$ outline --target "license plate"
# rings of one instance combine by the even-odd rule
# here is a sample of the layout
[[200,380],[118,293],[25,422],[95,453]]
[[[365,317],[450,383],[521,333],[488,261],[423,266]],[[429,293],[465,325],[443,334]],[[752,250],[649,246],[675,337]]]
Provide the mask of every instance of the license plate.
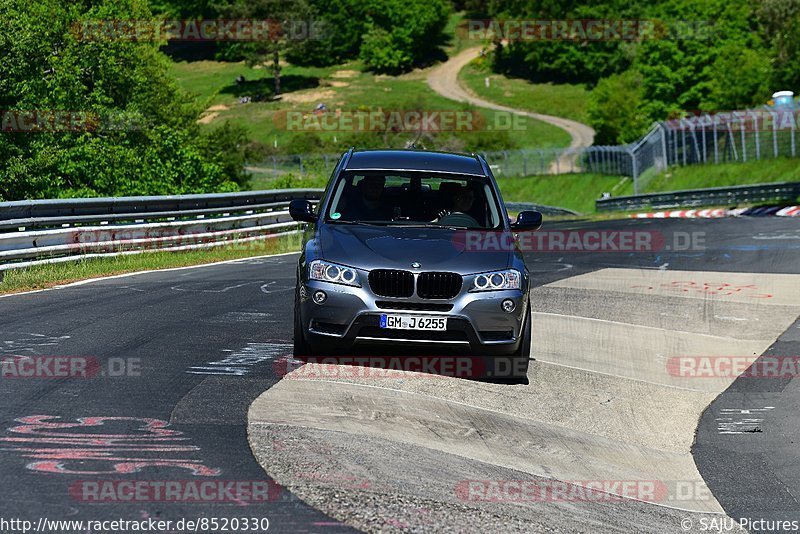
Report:
[[396,315],[382,314],[380,317],[380,327],[390,329],[419,330],[427,330],[442,331],[447,329],[447,317],[441,317],[422,316],[400,315]]

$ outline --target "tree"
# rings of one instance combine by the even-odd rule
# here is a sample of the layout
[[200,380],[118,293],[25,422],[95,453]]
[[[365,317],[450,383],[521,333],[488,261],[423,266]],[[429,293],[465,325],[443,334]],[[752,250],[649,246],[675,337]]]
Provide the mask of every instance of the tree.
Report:
[[207,143],[196,122],[200,112],[178,88],[168,74],[167,60],[158,50],[159,43],[136,42],[121,36],[107,37],[79,31],[83,21],[132,19],[149,20],[151,15],[142,2],[135,0],[108,0],[89,3],[67,3],[56,0],[4,0],[0,5],[0,16],[5,22],[0,31],[0,109],[9,112],[47,113],[78,112],[91,120],[73,131],[45,127],[40,131],[0,132],[0,197],[4,199],[141,194],[167,194],[237,190],[238,175],[227,176],[219,154],[228,148]]
[[231,18],[255,21],[268,21],[269,29],[264,39],[237,43],[230,48],[242,56],[250,66],[265,65],[271,60],[274,83],[274,97],[281,95],[281,76],[280,56],[312,36],[312,11],[306,0],[237,0],[226,11]]
[[591,94],[588,109],[590,122],[596,132],[595,144],[622,144],[634,141],[642,135],[650,123],[643,109],[644,99],[641,73],[631,70],[624,73],[610,76],[601,80]]
[[309,0],[315,19],[323,30],[316,38],[296,43],[287,53],[287,57],[295,64],[329,65],[360,57],[369,68],[377,72],[400,73],[444,57],[440,46],[447,40],[443,33],[451,8],[447,0]]
[[770,45],[774,71],[771,79],[774,90],[796,90],[800,85],[800,33],[798,29],[800,25],[800,0],[760,0],[758,10],[758,18],[764,38]]

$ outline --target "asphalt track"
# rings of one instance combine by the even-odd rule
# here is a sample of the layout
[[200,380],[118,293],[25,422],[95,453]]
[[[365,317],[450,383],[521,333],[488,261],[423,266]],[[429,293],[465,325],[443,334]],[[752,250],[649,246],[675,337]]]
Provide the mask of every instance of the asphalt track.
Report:
[[[479,530],[481,526],[512,530],[681,532],[677,521],[690,510],[696,517],[797,515],[800,488],[792,445],[797,429],[794,407],[799,399],[795,380],[751,380],[743,397],[741,381],[674,384],[666,372],[658,384],[642,378],[640,366],[605,367],[616,354],[646,353],[660,339],[672,349],[725,339],[723,354],[739,346],[797,356],[798,336],[794,277],[800,268],[800,230],[793,219],[675,220],[553,224],[544,229],[632,229],[659,232],[668,248],[643,252],[530,252],[539,335],[527,387],[450,379],[406,381],[392,384],[327,384],[332,397],[317,399],[319,382],[281,379],[279,363],[290,353],[292,295],[296,256],[290,255],[108,279],[46,291],[0,298],[0,356],[75,356],[96,358],[104,370],[123,361],[135,370],[90,378],[3,378],[0,440],[0,509],[4,518],[99,519],[266,517],[274,531],[313,532],[348,530],[346,524],[368,530]],[[674,469],[684,481],[707,483],[714,497],[680,506],[639,503],[475,503],[441,497],[464,480],[572,475],[580,464],[596,479],[635,477],[644,469]],[[334,425],[336,411],[358,395],[394,418],[398,399],[419,399],[406,405],[419,422],[426,412],[467,417],[477,428],[516,431],[520,419],[529,424],[528,445],[536,435],[541,449],[514,449],[514,439],[495,441],[497,462],[465,438],[462,449],[447,451],[447,436],[421,441],[398,420],[384,427],[350,418],[351,434]],[[268,481],[262,466],[281,484],[266,502],[89,502],[74,491],[77,482],[91,480],[205,480]],[[669,274],[676,271],[731,273],[731,284],[768,286],[775,290],[776,303],[769,306],[736,296],[724,303],[704,294],[694,299],[666,292],[643,295],[613,289],[621,269],[649,283],[674,284]],[[757,433],[718,434],[716,409],[758,407],[773,406]],[[296,418],[321,419],[328,422],[298,430]],[[702,239],[702,247],[682,247],[693,235]],[[703,417],[690,455],[697,418],[714,401]],[[564,344],[574,361],[552,361],[564,355]],[[597,456],[596,451],[618,448],[608,457]],[[306,397],[286,396],[304,386]],[[72,423],[71,427],[47,427],[46,423]],[[624,471],[615,470],[621,457],[626,457]],[[603,290],[602,299],[581,298]],[[360,478],[351,477],[355,457]],[[566,443],[573,457],[560,456]],[[327,463],[326,479],[317,470]]]

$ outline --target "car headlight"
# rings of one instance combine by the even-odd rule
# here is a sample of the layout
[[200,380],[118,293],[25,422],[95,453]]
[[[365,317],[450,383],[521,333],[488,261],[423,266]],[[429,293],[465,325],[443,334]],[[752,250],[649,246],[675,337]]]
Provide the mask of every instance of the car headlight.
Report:
[[500,271],[482,273],[475,276],[473,283],[472,291],[490,291],[516,289],[521,289],[520,273],[516,270],[511,269]]
[[310,279],[323,281],[351,286],[360,287],[357,273],[354,269],[344,266],[320,260],[313,260],[310,265]]

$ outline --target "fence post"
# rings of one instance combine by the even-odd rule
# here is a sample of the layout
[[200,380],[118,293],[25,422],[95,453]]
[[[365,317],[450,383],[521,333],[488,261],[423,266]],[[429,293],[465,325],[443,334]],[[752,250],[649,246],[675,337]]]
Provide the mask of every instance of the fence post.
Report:
[[273,178],[277,178],[277,160],[276,156],[272,156],[273,168]]
[[756,150],[756,160],[760,160],[760,135],[759,128],[758,115],[754,113],[750,113],[753,117],[754,123],[755,138]]
[[683,166],[687,166],[687,162],[686,137],[685,120],[681,119],[681,136],[682,152]]
[[718,135],[718,125],[717,116],[716,113],[713,117],[713,136],[714,154],[714,158],[715,164],[719,164],[719,158]]
[[706,164],[707,162],[707,156],[706,135],[705,120],[701,118],[701,127],[702,153],[703,163]]
[[733,152],[734,160],[737,161],[739,160],[738,152],[736,148],[736,142],[731,126],[731,120],[727,124],[727,128],[730,142],[730,146]]
[[663,161],[664,169],[668,168],[669,164],[669,161],[667,149],[666,132],[666,128],[663,123],[659,123],[661,134],[661,144]]
[[745,162],[747,161],[746,138],[745,130],[746,126],[744,119],[740,118],[741,131],[742,153],[742,161]]
[[523,167],[523,176],[527,176],[527,160],[525,151],[523,149],[522,153]]
[[639,194],[638,173],[638,168],[635,154],[633,148],[628,148],[628,153],[630,154],[632,165],[632,170],[634,189],[634,194],[637,195]]
[[779,149],[778,151],[777,128],[778,117],[776,112],[772,112],[773,122],[773,141],[774,157],[778,158]]
[[791,130],[791,154],[793,158],[796,155],[795,136],[795,123],[794,116],[790,122]]

